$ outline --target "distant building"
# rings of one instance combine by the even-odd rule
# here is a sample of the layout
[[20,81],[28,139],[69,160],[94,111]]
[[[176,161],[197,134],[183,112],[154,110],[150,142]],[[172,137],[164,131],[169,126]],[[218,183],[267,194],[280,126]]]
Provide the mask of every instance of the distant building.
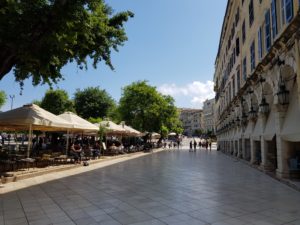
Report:
[[202,110],[200,109],[193,109],[185,108],[181,108],[179,109],[180,113],[180,119],[183,125],[184,130],[183,134],[189,136],[191,136],[195,134],[195,131],[200,130],[202,131],[203,129],[202,122]]
[[212,132],[212,134],[215,134],[215,130],[214,115],[214,104],[215,100],[213,99],[208,100],[204,101],[203,106],[203,129],[205,133],[210,132]]

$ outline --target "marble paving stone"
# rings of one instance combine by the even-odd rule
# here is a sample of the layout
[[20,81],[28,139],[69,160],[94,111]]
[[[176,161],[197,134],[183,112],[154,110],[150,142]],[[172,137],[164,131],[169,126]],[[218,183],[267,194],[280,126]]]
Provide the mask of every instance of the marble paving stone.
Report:
[[54,180],[43,183],[41,177],[18,181],[12,185],[23,187],[17,190],[13,190],[0,195],[0,225],[19,224],[41,225],[45,224],[58,225],[87,225],[99,224],[106,225],[160,225],[164,224],[177,225],[289,225],[300,225],[300,193],[239,161],[235,162],[230,158],[216,151],[199,150],[195,153],[191,153],[186,150],[165,151],[125,161],[117,159],[116,164],[105,167],[90,166],[85,172],[83,168],[48,175],[59,179]]

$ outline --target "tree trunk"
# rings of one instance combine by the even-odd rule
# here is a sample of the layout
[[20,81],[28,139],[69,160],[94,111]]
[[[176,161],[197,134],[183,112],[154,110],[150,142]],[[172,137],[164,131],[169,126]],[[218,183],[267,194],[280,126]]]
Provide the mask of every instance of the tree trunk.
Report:
[[16,59],[15,55],[11,53],[11,51],[0,48],[0,53],[1,51],[0,58],[0,80],[8,73],[10,72],[13,67],[16,63]]

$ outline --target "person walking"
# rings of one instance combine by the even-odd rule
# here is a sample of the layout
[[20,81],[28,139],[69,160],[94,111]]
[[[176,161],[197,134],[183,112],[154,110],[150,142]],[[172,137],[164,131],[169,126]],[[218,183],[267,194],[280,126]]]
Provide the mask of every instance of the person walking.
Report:
[[190,142],[190,151],[192,151],[193,146],[192,139]]
[[208,142],[207,138],[205,144],[206,150],[208,150]]
[[212,144],[212,140],[210,138],[208,143],[209,145],[209,150],[211,151]]
[[196,152],[197,143],[195,139],[194,142],[194,151]]

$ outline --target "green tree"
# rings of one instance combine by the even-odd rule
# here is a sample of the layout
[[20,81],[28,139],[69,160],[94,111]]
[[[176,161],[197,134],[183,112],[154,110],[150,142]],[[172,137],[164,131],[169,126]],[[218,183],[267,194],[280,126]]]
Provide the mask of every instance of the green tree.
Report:
[[161,137],[164,138],[168,136],[169,130],[166,126],[162,126],[161,129]]
[[41,101],[39,100],[33,100],[32,103],[33,104],[40,106],[41,106]]
[[174,100],[172,97],[163,95],[158,92],[155,87],[148,85],[146,81],[139,81],[127,86],[123,89],[122,96],[120,100],[119,108],[120,118],[125,121],[136,129],[143,131],[156,132],[161,133],[163,129],[173,130],[175,124],[179,124],[178,121],[179,121],[176,107],[174,105]]
[[99,123],[103,120],[102,119],[98,117],[99,118],[95,118],[91,117],[87,119],[89,122],[95,124],[95,123]]
[[79,88],[75,93],[75,97],[74,100],[75,107],[77,114],[86,119],[91,118],[96,118],[101,117],[99,118],[107,117],[109,112],[110,112],[110,109],[115,107],[115,103],[111,96],[104,90],[103,90],[98,87],[89,87],[81,91]]
[[7,97],[5,92],[4,91],[0,91],[0,108],[6,103]]
[[58,89],[56,90],[48,90],[45,94],[40,103],[40,107],[54,114],[58,115],[63,113],[67,111],[71,111],[74,112],[74,104],[72,100],[70,100],[68,94],[65,90]]
[[43,84],[46,83],[50,85],[57,82],[62,79],[61,68],[69,62],[75,61],[78,65],[80,69],[87,68],[87,58],[91,59],[95,68],[100,61],[104,61],[112,70],[111,55],[111,49],[118,51],[118,47],[124,44],[127,39],[124,24],[134,14],[129,11],[113,14],[113,10],[102,0],[51,0],[31,1],[25,0],[19,1],[11,0],[4,0],[0,2],[0,80],[13,69],[16,80],[22,85],[24,80],[31,77],[33,85]]
[[197,136],[201,136],[203,133],[201,129],[198,129],[194,130],[194,131],[193,135]]

